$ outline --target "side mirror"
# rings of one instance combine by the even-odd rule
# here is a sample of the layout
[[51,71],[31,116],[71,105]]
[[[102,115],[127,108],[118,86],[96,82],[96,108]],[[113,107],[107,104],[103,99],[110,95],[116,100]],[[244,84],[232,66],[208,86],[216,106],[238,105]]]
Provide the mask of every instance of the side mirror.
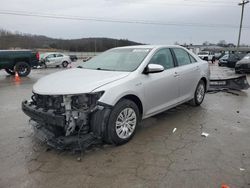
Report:
[[148,64],[144,71],[145,74],[156,73],[158,73],[164,71],[164,67],[162,65],[156,64]]

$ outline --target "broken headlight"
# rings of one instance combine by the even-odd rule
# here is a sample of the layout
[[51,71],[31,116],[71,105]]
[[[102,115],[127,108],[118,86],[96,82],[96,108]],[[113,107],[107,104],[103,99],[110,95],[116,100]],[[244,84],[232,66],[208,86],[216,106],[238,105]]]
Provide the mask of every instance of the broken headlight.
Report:
[[36,108],[43,108],[44,110],[48,110],[53,109],[51,110],[56,110],[56,112],[63,112],[64,110],[63,106],[62,105],[63,101],[63,97],[58,95],[59,96],[41,95],[33,93],[35,94],[31,96],[32,102],[32,103],[38,107]]
[[71,105],[73,109],[89,110],[90,109],[94,108],[96,106],[97,102],[104,93],[104,91],[99,92],[86,94],[84,94],[73,96],[72,97]]

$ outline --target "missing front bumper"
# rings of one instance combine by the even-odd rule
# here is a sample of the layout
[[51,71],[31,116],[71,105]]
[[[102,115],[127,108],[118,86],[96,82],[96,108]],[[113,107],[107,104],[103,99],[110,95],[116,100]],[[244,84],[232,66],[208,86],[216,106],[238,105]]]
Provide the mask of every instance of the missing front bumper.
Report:
[[33,105],[26,100],[22,102],[22,109],[24,113],[32,119],[38,122],[47,123],[54,125],[61,126],[59,127],[64,127],[65,125],[65,116],[60,115],[56,114],[51,110],[45,111],[41,108],[38,108],[34,105]]
[[38,108],[33,104],[25,100],[22,104],[22,109],[26,115],[27,115],[31,118],[29,124],[33,127],[35,135],[38,139],[50,146],[57,149],[62,150],[85,150],[91,146],[94,145],[100,144],[104,141],[108,141],[107,136],[107,125],[112,106],[102,103],[98,103],[95,109],[89,116],[89,123],[85,125],[89,131],[87,132],[81,132],[81,128],[77,131],[75,131],[72,135],[66,136],[64,132],[65,124],[66,119],[64,115],[57,114],[50,110],[46,111],[45,112],[42,108]]
[[30,119],[29,123],[33,128],[35,136],[41,141],[49,146],[59,150],[67,150],[80,151],[85,150],[91,146],[94,145],[101,144],[102,140],[97,137],[92,133],[81,135],[77,134],[72,136],[61,136],[57,137],[54,133],[38,123]]

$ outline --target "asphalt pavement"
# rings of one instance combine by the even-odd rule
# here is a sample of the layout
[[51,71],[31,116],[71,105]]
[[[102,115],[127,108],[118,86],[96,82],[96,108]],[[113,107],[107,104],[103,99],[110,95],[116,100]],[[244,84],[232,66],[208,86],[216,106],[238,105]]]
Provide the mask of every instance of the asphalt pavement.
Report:
[[[219,188],[223,183],[231,188],[246,188],[250,186],[250,90],[238,92],[238,96],[223,92],[207,94],[203,103],[200,107],[195,107],[185,104],[145,120],[141,123],[141,127],[137,132],[134,138],[127,144],[117,147],[107,145],[91,149],[82,155],[81,161],[77,160],[80,155],[67,151],[59,151],[49,148],[34,137],[32,130],[28,125],[28,117],[21,111],[21,103],[23,99],[29,99],[32,93],[32,85],[40,78],[50,73],[63,70],[59,68],[33,70],[28,78],[22,78],[18,81],[12,76],[8,76],[4,71],[0,72],[0,171],[0,188],[15,187],[21,188],[76,187],[161,187],[174,188],[179,187],[196,188]],[[212,73],[221,74],[227,72],[233,76],[233,71],[227,68],[214,65],[211,69]],[[247,79],[250,83],[250,74]],[[202,133],[208,134],[202,137]]]

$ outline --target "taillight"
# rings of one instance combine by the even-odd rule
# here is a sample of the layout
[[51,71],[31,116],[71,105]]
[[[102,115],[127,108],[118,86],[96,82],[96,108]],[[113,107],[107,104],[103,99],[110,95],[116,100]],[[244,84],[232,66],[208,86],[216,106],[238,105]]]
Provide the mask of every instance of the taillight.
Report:
[[40,55],[38,51],[36,54],[36,59],[39,60],[40,59]]

